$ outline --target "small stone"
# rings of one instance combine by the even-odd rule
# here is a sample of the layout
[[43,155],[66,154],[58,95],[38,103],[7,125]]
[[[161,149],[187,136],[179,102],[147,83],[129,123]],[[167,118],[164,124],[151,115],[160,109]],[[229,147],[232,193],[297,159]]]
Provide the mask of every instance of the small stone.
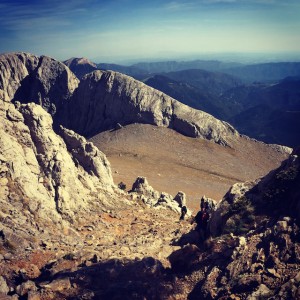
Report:
[[1,276],[0,277],[0,293],[2,293],[6,295],[7,293],[8,295],[9,289],[9,288],[7,284],[5,279]]
[[270,297],[272,294],[271,290],[265,285],[264,284],[260,284],[260,285],[256,291],[254,292],[249,296],[248,296],[247,300],[252,300],[263,299],[267,297]]
[[267,272],[277,278],[281,278],[281,277],[277,272],[276,270],[272,268],[273,269],[268,268],[267,271]]
[[42,287],[46,289],[48,289],[54,292],[56,292],[66,290],[71,288],[71,284],[69,279],[67,278],[60,278],[55,280],[50,283],[46,284],[41,284]]
[[34,282],[29,280],[30,281],[27,281],[18,286],[17,285],[16,291],[18,295],[22,296],[26,295],[29,291],[37,291],[37,288]]

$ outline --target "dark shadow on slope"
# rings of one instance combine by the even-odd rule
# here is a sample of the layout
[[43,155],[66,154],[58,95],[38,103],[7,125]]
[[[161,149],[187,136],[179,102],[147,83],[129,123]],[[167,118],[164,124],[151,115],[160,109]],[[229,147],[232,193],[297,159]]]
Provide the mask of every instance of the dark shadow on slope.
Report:
[[51,277],[51,265],[49,270],[45,269],[43,274],[36,281],[37,286],[42,287],[45,281],[52,283],[59,280],[70,279],[71,288],[64,290],[60,290],[56,296],[66,299],[120,299],[124,300],[141,299],[164,299],[174,293],[172,282],[173,278],[169,269],[164,268],[161,262],[151,257],[146,258],[133,260],[125,259],[112,259],[104,262],[92,263],[90,267],[85,265],[73,272],[59,272]]

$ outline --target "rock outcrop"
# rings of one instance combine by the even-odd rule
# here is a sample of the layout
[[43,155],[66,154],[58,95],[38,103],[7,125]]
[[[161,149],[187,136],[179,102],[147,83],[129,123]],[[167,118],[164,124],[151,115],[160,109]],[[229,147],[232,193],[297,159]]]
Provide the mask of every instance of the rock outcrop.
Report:
[[[62,129],[62,137],[53,132],[51,116],[40,106],[32,103],[20,105],[18,110],[13,104],[1,101],[0,105],[1,111],[1,137],[0,148],[2,183],[1,188],[2,200],[7,201],[13,199],[12,193],[21,193],[28,209],[43,218],[52,220],[73,219],[75,212],[87,210],[91,202],[95,201],[93,194],[101,190],[110,191],[114,190],[114,185],[109,164],[105,156],[91,143],[86,143],[85,139],[65,129]],[[22,199],[14,199],[18,202]]]
[[0,98],[6,101],[19,101],[23,103],[34,102],[40,105],[54,117],[54,121],[60,123],[64,115],[64,105],[69,99],[78,85],[79,81],[76,77],[64,64],[46,56],[39,57],[25,53],[9,53],[0,56]]
[[[144,177],[138,177],[133,184],[132,188],[129,192],[132,198],[136,200],[140,200],[149,207],[158,208],[166,208],[178,213],[181,213],[181,207],[186,205],[186,198],[184,193],[180,192],[174,197],[168,193],[162,192],[161,193],[153,189],[153,187],[149,185],[148,180]],[[187,216],[191,216],[191,211],[187,209]]]
[[[184,279],[178,279],[174,285],[187,287],[186,282],[193,286],[187,293],[189,299],[205,299],[258,299],[262,298],[279,299],[298,299],[300,295],[299,283],[300,243],[299,215],[300,171],[300,152],[296,150],[278,169],[273,171],[265,177],[255,182],[249,182],[234,185],[219,204],[210,221],[210,230],[215,236],[210,238],[203,244],[197,247],[189,245],[172,253],[170,259],[172,270],[176,270]],[[188,263],[184,263],[184,258],[188,259]]]
[[218,205],[217,209],[213,215],[210,224],[211,231],[213,235],[217,235],[221,233],[228,232],[242,233],[253,229],[258,222],[262,215],[268,215],[275,216],[285,214],[300,219],[300,206],[298,201],[300,194],[299,188],[300,184],[300,166],[299,151],[294,150],[288,159],[282,163],[280,167],[261,179],[252,182],[238,183],[233,185]]

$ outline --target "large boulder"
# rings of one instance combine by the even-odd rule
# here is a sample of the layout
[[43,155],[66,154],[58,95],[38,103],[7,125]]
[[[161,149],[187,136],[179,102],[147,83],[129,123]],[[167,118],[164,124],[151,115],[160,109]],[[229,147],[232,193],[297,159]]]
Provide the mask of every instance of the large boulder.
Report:
[[[153,187],[149,185],[148,180],[144,177],[138,177],[133,184],[132,188],[129,192],[132,196],[146,204],[147,206],[157,208],[164,208],[169,209],[177,213],[181,213],[181,209],[182,205],[179,204],[178,199],[179,198],[178,193],[176,199],[169,194],[164,192],[159,192],[153,189]],[[185,196],[183,192],[179,192],[180,196],[181,197]],[[187,213],[190,217],[191,213],[190,210],[188,210]]]
[[73,156],[73,158],[77,160],[78,164],[82,166],[89,174],[94,175],[98,177],[101,183],[106,184],[109,188],[113,183],[112,173],[111,171],[110,164],[104,153],[99,150],[92,142],[87,142],[85,138],[76,133],[61,126],[61,134],[66,144],[68,150]]

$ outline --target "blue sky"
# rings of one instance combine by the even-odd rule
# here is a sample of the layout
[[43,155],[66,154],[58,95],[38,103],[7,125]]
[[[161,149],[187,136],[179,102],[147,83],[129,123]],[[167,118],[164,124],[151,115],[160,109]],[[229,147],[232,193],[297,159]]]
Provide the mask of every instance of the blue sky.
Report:
[[72,0],[67,1],[57,0],[0,0],[0,26],[1,30],[0,41],[0,52],[25,51],[40,55],[44,54],[62,60],[72,57],[86,57],[98,62],[117,62],[132,59],[140,59],[165,57],[166,58],[212,53],[234,53],[238,52],[253,53],[279,53],[283,52],[300,53],[300,0],[201,0],[167,1],[157,0],[146,1],[140,0]]

